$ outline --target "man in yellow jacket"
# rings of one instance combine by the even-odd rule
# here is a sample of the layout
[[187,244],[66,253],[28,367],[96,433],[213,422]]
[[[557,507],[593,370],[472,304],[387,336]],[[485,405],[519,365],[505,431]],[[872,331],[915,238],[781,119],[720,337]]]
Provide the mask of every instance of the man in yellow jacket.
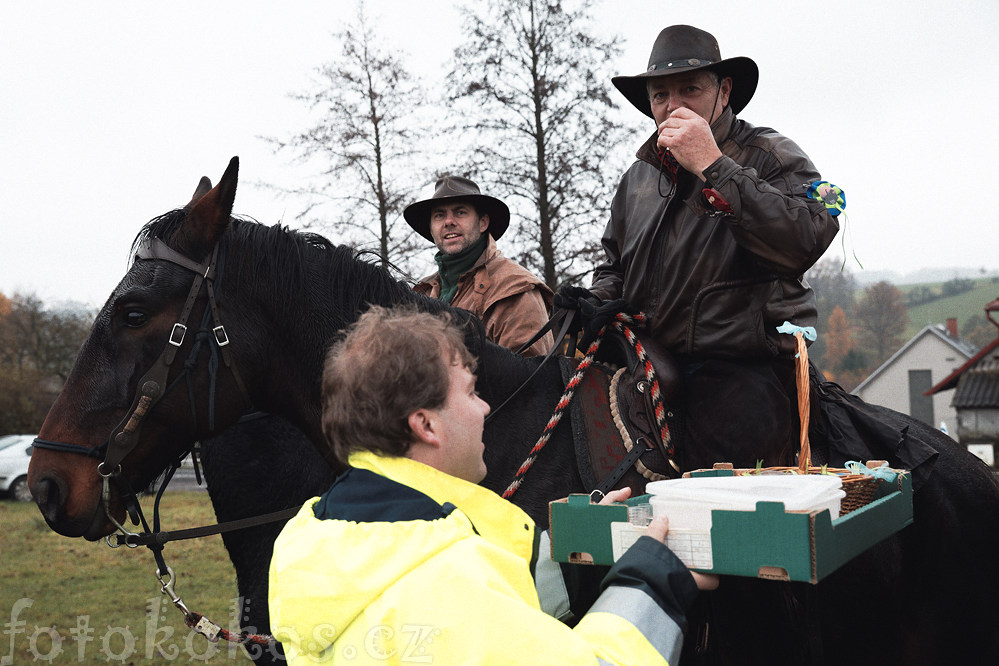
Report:
[[477,484],[484,476],[482,422],[490,407],[475,392],[475,360],[465,348],[461,332],[447,319],[412,311],[372,308],[329,353],[323,380],[323,429],[337,456],[351,465],[323,496],[308,501],[277,538],[271,563],[269,601],[272,627],[292,663],[409,664],[675,664],[680,651],[685,612],[698,591],[692,574],[664,545],[666,522],[654,521],[651,531],[659,538],[642,537],[609,571],[599,600],[573,629],[541,611],[534,578],[537,537],[533,522],[522,510]]

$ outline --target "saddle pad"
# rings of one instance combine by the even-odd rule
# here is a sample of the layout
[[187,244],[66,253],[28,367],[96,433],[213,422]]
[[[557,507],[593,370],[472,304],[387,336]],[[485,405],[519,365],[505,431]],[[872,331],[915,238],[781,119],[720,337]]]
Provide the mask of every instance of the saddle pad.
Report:
[[[609,401],[610,384],[617,369],[594,362],[577,387],[570,409],[574,445],[578,470],[581,479],[588,490],[596,488],[600,481],[612,472],[627,453],[622,436],[614,422]],[[615,487],[631,486],[634,496],[644,493],[646,480],[632,468]],[[562,357],[561,362],[564,381],[568,381],[575,371],[576,364],[575,360]]]

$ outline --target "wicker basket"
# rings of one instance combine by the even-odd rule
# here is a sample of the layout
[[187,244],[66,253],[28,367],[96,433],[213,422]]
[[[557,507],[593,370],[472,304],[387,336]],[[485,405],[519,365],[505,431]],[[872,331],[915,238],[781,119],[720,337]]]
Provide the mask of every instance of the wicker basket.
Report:
[[[780,474],[832,474],[840,477],[845,496],[841,501],[841,516],[861,508],[871,502],[876,497],[878,485],[882,480],[866,474],[859,474],[847,468],[833,468],[812,466],[810,458],[810,445],[808,437],[810,406],[810,398],[807,349],[801,332],[795,332],[797,352],[796,373],[797,398],[800,421],[800,442],[799,463],[798,467],[770,467],[754,469],[734,469],[730,463],[715,464],[714,469],[733,469],[735,475]],[[870,461],[866,463],[868,468],[875,468],[887,464],[886,461]]]
[[[875,497],[877,493],[877,486],[882,480],[869,475],[857,474],[846,468],[826,468],[810,466],[803,472],[799,467],[770,467],[759,469],[733,469],[736,476],[763,474],[828,474],[840,477],[845,496],[841,501],[840,516],[845,515],[870,503]],[[724,465],[716,465],[716,468],[731,468]]]

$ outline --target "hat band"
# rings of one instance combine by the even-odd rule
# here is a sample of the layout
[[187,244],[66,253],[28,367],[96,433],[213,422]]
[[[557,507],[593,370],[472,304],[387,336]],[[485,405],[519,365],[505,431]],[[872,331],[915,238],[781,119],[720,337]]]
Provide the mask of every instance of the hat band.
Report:
[[699,66],[705,66],[714,64],[714,61],[696,58],[689,58],[685,59],[678,59],[650,65],[647,71],[652,71],[656,70],[682,67]]

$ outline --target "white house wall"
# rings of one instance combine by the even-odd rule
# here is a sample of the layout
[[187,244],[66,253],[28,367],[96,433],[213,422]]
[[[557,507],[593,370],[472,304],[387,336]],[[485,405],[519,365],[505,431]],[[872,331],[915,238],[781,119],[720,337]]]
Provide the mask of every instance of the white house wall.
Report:
[[960,442],[967,444],[977,444],[981,443],[994,444],[999,440],[999,409],[965,409],[960,416],[959,428]]
[[[867,402],[884,406],[906,414],[910,416],[909,391],[909,370],[931,370],[931,386],[942,380],[968,360],[953,347],[932,333],[925,332],[887,366],[881,369],[879,374],[857,389],[856,394]],[[935,427],[939,427],[941,420],[947,424],[949,434],[956,439],[957,413],[950,403],[953,392],[947,391],[932,396]]]

